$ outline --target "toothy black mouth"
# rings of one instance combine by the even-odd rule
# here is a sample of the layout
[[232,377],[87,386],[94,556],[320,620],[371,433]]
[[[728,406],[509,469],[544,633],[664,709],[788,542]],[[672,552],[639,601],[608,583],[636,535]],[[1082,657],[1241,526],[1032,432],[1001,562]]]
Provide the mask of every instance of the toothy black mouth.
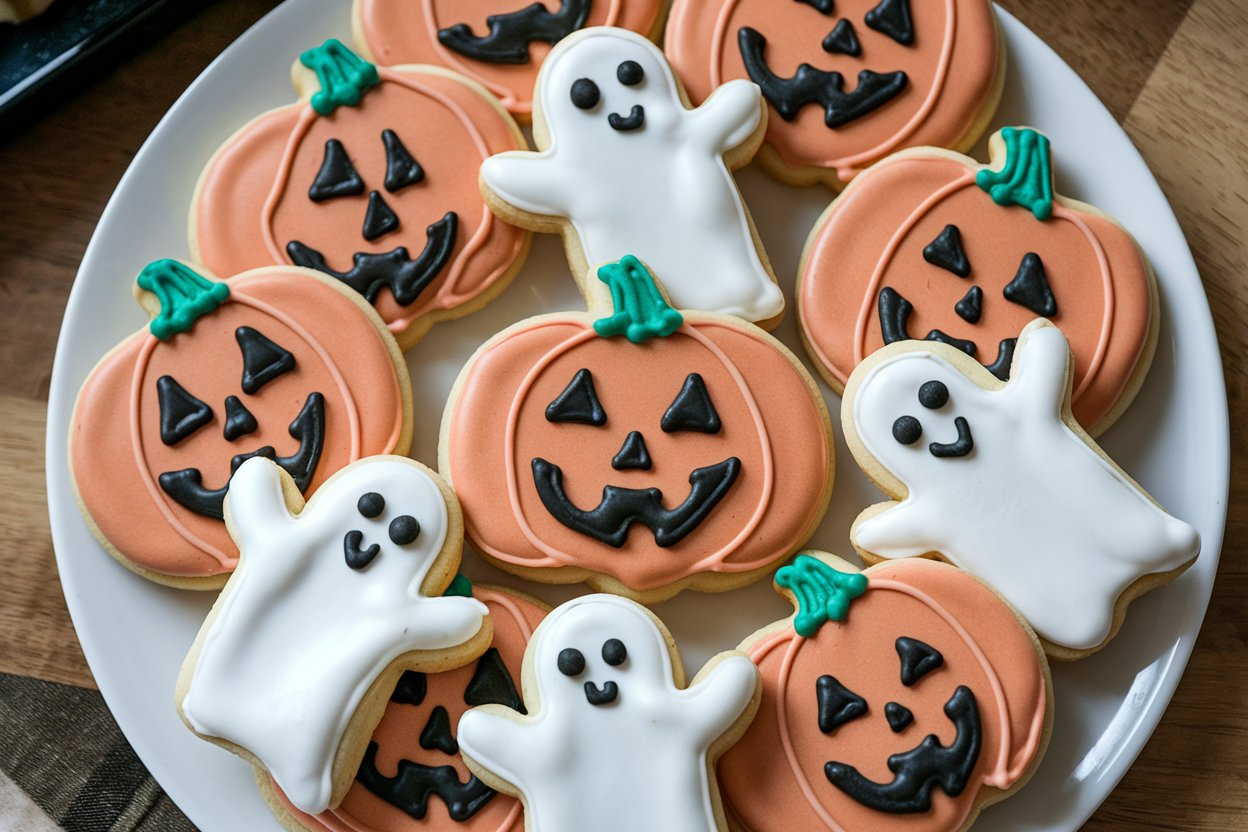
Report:
[[474,36],[469,24],[461,23],[438,31],[438,39],[442,45],[469,58],[492,63],[513,64],[525,64],[531,60],[529,47],[532,42],[539,41],[553,44],[586,25],[593,0],[564,0],[559,11],[551,13],[542,3],[536,3],[514,12],[487,16],[486,22],[490,33],[483,37]]
[[622,132],[628,132],[640,129],[644,124],[645,119],[644,108],[640,105],[634,105],[627,117],[622,117],[616,113],[609,114],[608,118],[608,122],[612,129]]
[[619,691],[617,683],[613,681],[606,681],[600,689],[593,681],[586,681],[584,687],[586,699],[593,706],[600,706],[612,703],[618,698]]
[[[886,344],[915,339],[908,331],[908,319],[913,310],[913,305],[892,287],[886,287],[879,293],[877,306],[882,338]],[[1017,338],[1008,338],[1000,340],[996,361],[983,367],[1003,382],[1008,380]],[[973,341],[953,337],[938,329],[932,329],[922,340],[941,342],[955,347],[973,358],[978,350]]]
[[427,241],[418,258],[412,259],[407,248],[402,245],[384,253],[357,252],[353,255],[353,267],[345,272],[336,271],[328,265],[322,253],[299,241],[291,241],[287,246],[287,254],[294,265],[314,269],[338,279],[365,297],[371,303],[375,303],[382,286],[388,286],[398,305],[405,306],[412,304],[449,262],[457,239],[458,215],[452,211],[426,229]]
[[541,458],[533,458],[532,465],[535,488],[544,506],[553,517],[568,528],[616,548],[623,547],[633,522],[639,522],[653,530],[656,545],[663,548],[677,544],[700,525],[733,485],[741,469],[741,461],[734,456],[719,463],[694,470],[689,476],[690,492],[681,505],[669,510],[663,508],[661,490],[657,488],[634,489],[608,485],[603,487],[603,496],[598,506],[588,511],[581,510],[571,503],[563,488],[563,473],[560,467]]
[[887,766],[896,775],[891,783],[878,783],[864,777],[853,765],[829,761],[825,766],[825,774],[830,782],[858,803],[878,811],[899,814],[926,812],[931,809],[931,792],[938,784],[948,796],[956,798],[963,792],[969,781],[979,755],[982,743],[981,721],[974,694],[966,686],[959,686],[944,707],[944,712],[958,731],[951,746],[943,746],[934,734],[928,735],[916,748],[888,757]]
[[[307,491],[324,447],[325,425],[324,396],[319,392],[313,392],[308,395],[304,405],[289,427],[290,436],[299,440],[299,447],[295,454],[285,457],[278,457],[273,447],[267,445],[248,453],[233,456],[230,466],[231,477],[243,462],[253,457],[263,457],[274,461],[290,475],[301,492]],[[187,468],[182,470],[160,473],[158,482],[167,495],[184,508],[201,515],[219,520],[224,520],[224,502],[229,482],[217,489],[206,489],[202,483],[202,474],[199,468]]]
[[398,808],[416,820],[423,820],[427,815],[429,795],[435,794],[442,799],[452,819],[461,823],[470,819],[495,796],[496,792],[472,774],[466,782],[460,782],[458,771],[452,765],[428,766],[405,759],[398,760],[396,777],[387,777],[379,772],[376,761],[379,745],[371,741],[355,778],[377,797]]
[[970,454],[974,446],[972,434],[968,422],[964,417],[959,416],[954,419],[958,437],[956,441],[949,443],[943,443],[933,442],[929,444],[929,450],[932,455],[941,458],[959,458]]

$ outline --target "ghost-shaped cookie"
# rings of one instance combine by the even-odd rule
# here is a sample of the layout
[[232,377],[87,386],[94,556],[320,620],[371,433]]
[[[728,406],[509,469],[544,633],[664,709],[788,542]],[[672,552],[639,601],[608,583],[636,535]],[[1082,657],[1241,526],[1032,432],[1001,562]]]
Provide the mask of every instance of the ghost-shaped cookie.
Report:
[[527,832],[634,832],[638,830],[680,830],[686,832],[723,829],[723,815],[714,775],[714,761],[747,728],[757,706],[758,672],[745,656],[734,651],[714,657],[686,689],[672,638],[648,609],[612,594],[580,596],[556,609],[538,627],[526,650],[523,673],[524,716],[492,704],[472,709],[460,719],[459,748],[470,768],[489,784],[524,800]]
[[540,231],[562,231],[573,273],[586,296],[602,290],[589,270],[633,253],[655,273],[676,307],[737,315],[755,322],[777,319],[785,304],[753,228],[753,223],[729,169],[748,163],[760,143],[767,115],[757,86],[741,79],[724,84],[697,109],[689,109],[683,92],[661,50],[642,36],[616,27],[592,27],[573,34],[557,43],[539,72],[535,136],[540,152],[514,151],[491,156],[482,166],[480,178],[492,208],[508,221]]
[[984,580],[1018,609],[1057,658],[1076,658],[1101,647],[1116,631],[1129,600],[1179,574],[1198,554],[1200,542],[1196,529],[1168,514],[1096,445],[1070,415],[1072,353],[1061,330],[1039,319],[1022,330],[1008,384],[998,381],[969,357],[948,345],[924,341],[899,342],[875,353],[855,370],[846,389],[841,416],[848,442],[861,467],[896,501],[871,507],[858,517],[851,532],[854,545],[869,561],[934,553]]
[[457,505],[448,506],[447,492],[428,469],[403,457],[385,456],[362,459],[330,477],[304,508],[290,477],[267,458],[247,459],[232,477],[226,500],[226,521],[243,557],[211,612],[182,668],[177,695],[179,713],[194,733],[238,751],[267,770],[298,809],[315,815],[345,794],[373,725],[358,726],[358,754],[351,763],[339,751],[358,711],[375,711],[374,724],[402,668],[437,671],[468,663],[487,648],[491,632],[484,604],[467,597],[433,597],[448,585],[460,560],[462,525]]

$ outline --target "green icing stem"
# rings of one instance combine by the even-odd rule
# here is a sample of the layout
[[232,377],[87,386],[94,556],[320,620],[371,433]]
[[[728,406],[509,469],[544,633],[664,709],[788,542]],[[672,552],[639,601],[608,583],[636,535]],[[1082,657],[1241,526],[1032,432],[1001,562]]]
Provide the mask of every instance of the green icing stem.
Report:
[[188,331],[199,317],[212,311],[229,298],[230,290],[226,283],[209,280],[181,262],[170,259],[160,259],[152,262],[141,271],[136,281],[139,288],[155,295],[160,307],[159,313],[150,322],[150,333],[161,341],[170,339],[175,334]]
[[778,570],[774,580],[777,585],[791,591],[798,600],[798,611],[794,620],[794,628],[799,636],[811,638],[826,621],[842,621],[847,615],[851,601],[863,594],[867,588],[868,580],[864,574],[858,573],[849,574],[833,569],[816,558],[808,555],[798,555],[792,563]]
[[470,580],[461,573],[458,573],[448,587],[443,593],[444,597],[454,596],[463,597],[472,597],[473,593],[473,586]]
[[1050,141],[1046,136],[1032,129],[1006,127],[999,134],[1005,146],[1005,160],[1001,170],[983,169],[976,176],[976,184],[989,194],[999,206],[1018,205],[1029,209],[1040,222],[1049,219],[1052,213],[1053,192]]
[[311,96],[310,104],[319,115],[328,116],[339,106],[358,104],[365,90],[380,83],[380,78],[376,67],[359,57],[338,40],[331,38],[318,47],[303,52],[299,59],[302,64],[316,74],[321,89]]
[[598,278],[610,288],[615,312],[610,316],[594,321],[594,328],[598,335],[605,337],[624,335],[633,343],[640,343],[651,337],[665,337],[675,331],[683,322],[683,316],[665,302],[649,270],[634,256],[626,255],[616,263],[604,265],[598,271]]

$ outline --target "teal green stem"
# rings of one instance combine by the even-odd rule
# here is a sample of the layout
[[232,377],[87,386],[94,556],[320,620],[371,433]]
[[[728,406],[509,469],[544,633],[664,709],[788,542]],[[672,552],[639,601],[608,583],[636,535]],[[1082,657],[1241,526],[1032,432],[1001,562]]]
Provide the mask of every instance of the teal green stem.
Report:
[[318,47],[307,50],[300,55],[300,63],[317,74],[320,90],[312,95],[310,104],[319,115],[328,116],[339,106],[352,106],[358,104],[367,89],[380,83],[380,78],[376,67],[358,56],[338,40],[331,38]]
[[175,334],[188,331],[199,317],[211,312],[228,299],[230,291],[226,283],[209,280],[181,262],[170,259],[160,259],[152,262],[141,271],[137,279],[138,288],[154,294],[161,308],[149,325],[151,334],[159,340],[168,340]]
[[999,132],[1005,146],[1005,160],[1000,170],[986,169],[980,171],[976,178],[977,185],[989,194],[999,206],[1018,205],[1029,209],[1040,222],[1049,219],[1052,213],[1053,188],[1050,141],[1046,136],[1032,129],[1006,127]]
[[458,573],[448,587],[443,593],[444,597],[454,596],[461,597],[472,597],[473,593],[473,586],[470,580],[461,573]]
[[798,635],[807,638],[812,637],[826,621],[842,621],[847,616],[851,601],[862,595],[867,588],[868,580],[864,574],[839,572],[811,555],[798,555],[792,563],[778,570],[774,579],[777,586],[790,590],[797,599],[798,611],[794,620],[794,628]]
[[632,343],[640,343],[652,337],[665,337],[680,327],[683,321],[682,315],[667,304],[648,269],[635,256],[627,255],[616,263],[604,265],[598,271],[598,278],[610,288],[615,313],[594,322],[594,329],[600,336],[609,337],[624,334]]

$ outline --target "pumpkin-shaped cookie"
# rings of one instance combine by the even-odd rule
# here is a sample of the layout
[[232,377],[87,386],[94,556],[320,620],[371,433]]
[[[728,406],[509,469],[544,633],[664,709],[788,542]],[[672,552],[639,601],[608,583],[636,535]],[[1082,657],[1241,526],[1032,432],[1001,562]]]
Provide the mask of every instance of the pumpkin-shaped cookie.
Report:
[[408,452],[411,432],[410,380],[395,342],[376,313],[355,293],[314,271],[290,267],[261,268],[222,282],[170,259],[149,264],[136,279],[136,297],[152,317],[150,325],[121,343],[101,360],[79,391],[68,440],[71,471],[82,511],[98,540],[129,569],[158,582],[196,589],[220,588],[238,561],[238,552],[223,522],[223,502],[231,474],[247,457],[264,456],[278,463],[306,496],[337,470],[366,455]]
[[528,250],[530,235],[493,217],[477,189],[476,176],[482,160],[496,153],[526,147],[517,126],[494,98],[470,80],[436,67],[377,67],[360,59],[335,39],[302,54],[291,71],[300,101],[261,115],[235,133],[213,156],[200,177],[191,210],[190,241],[193,257],[218,274],[230,274],[265,265],[292,264],[317,269],[345,283],[373,303],[404,349],[416,344],[434,322],[467,314],[498,294],[520,268]]
[[665,49],[695,103],[700,103],[718,86],[733,78],[747,78],[759,85],[770,105],[766,142],[759,158],[770,173],[791,184],[823,183],[838,189],[875,161],[902,148],[929,145],[967,150],[976,143],[995,111],[1004,85],[1005,49],[989,0],[834,0],[676,0],[667,29]]
[[1016,341],[1023,328],[1039,314],[1060,327],[1070,343],[1075,363],[1073,413],[1093,436],[1105,431],[1130,404],[1146,374],[1155,348],[1158,313],[1157,290],[1151,268],[1132,236],[1113,219],[1089,205],[1053,194],[1049,139],[1029,128],[1005,128],[992,137],[990,166],[956,153],[930,148],[907,150],[882,162],[857,179],[830,206],[810,233],[800,267],[797,297],[800,330],[813,361],[830,385],[839,392],[857,363],[884,344],[916,337],[945,342],[973,356],[1001,380],[1007,380]]
[[629,29],[656,41],[662,30],[666,0],[613,0],[609,2],[586,0],[428,0],[420,4],[404,0],[355,0],[353,7],[354,38],[363,54],[382,64],[422,63],[448,67],[478,82],[499,98],[515,117],[526,123],[531,119],[533,86],[540,66],[553,45],[574,31],[591,26],[613,26]]
[[[528,641],[548,609],[534,598],[500,588],[472,586],[471,595],[488,606],[493,626],[493,644],[480,659],[456,670],[433,674],[409,672],[402,677],[375,732],[355,782],[340,805],[315,817],[296,810],[269,778],[260,780],[263,795],[282,823],[293,832],[523,832],[522,804],[514,798],[496,792],[470,773],[459,756],[457,737],[458,721],[468,708],[484,704],[498,704],[525,712],[518,688],[523,657]],[[469,591],[466,580],[460,577],[450,591]]]
[[648,603],[669,597],[687,587],[711,592],[749,583],[801,546],[821,519],[831,492],[833,453],[827,412],[814,382],[791,353],[759,328],[728,316],[674,310],[665,303],[645,267],[628,257],[598,270],[613,295],[615,314],[559,313],[527,319],[492,338],[469,360],[454,389],[443,420],[440,470],[451,479],[464,506],[467,534],[480,551],[501,567],[538,581],[560,583],[580,581]]
[[777,587],[795,606],[795,615],[753,634],[739,647],[759,666],[763,687],[759,713],[739,743],[722,756],[717,770],[734,828],[748,832],[832,830],[836,832],[954,832],[969,827],[981,808],[1021,788],[1044,752],[1051,724],[1052,696],[1047,663],[1034,636],[1007,605],[976,579],[946,564],[919,558],[877,565],[862,572],[831,556],[818,553],[801,556],[775,574]]

